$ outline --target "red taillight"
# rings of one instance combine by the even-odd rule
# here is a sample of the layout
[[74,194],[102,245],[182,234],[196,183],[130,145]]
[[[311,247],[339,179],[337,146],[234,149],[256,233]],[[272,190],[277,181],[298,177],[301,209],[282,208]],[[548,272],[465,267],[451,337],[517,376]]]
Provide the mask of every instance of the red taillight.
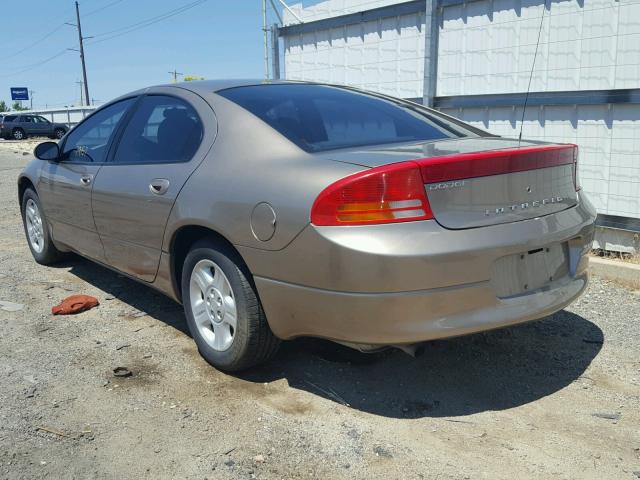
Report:
[[323,226],[381,224],[431,219],[433,216],[426,197],[424,184],[418,165],[413,162],[404,162],[375,168],[349,176],[334,183],[321,192],[313,205],[311,213],[311,221],[314,225]]

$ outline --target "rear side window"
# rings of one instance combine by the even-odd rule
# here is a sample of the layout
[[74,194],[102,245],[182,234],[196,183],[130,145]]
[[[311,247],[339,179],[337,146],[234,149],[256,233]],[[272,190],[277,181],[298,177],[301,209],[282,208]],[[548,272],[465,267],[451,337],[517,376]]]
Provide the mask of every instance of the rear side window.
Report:
[[466,136],[471,133],[419,107],[393,100],[344,88],[322,85],[298,84],[281,84],[238,87],[216,92],[249,111],[306,151],[313,152],[360,146],[402,142],[425,141]]
[[15,115],[8,115],[4,117],[3,121],[8,122],[14,122],[16,120],[17,116]]
[[190,160],[198,149],[203,137],[203,128],[202,123],[194,108],[186,102],[178,98],[160,95],[150,95],[142,99],[127,125],[120,141],[113,162],[134,164],[147,163],[164,163],[185,162]]

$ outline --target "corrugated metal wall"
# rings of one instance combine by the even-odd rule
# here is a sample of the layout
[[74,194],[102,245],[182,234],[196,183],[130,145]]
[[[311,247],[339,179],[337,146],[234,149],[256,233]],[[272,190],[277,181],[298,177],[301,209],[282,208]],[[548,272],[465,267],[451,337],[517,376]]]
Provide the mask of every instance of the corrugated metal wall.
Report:
[[[640,109],[638,105],[591,105],[587,106],[561,106],[531,107],[527,109],[523,129],[523,137],[548,141],[577,143],[580,148],[580,165],[579,176],[583,188],[600,213],[629,217],[640,218]],[[489,108],[485,109],[443,109],[444,112],[462,119],[474,125],[500,135],[511,137],[518,137],[522,112],[522,108]]]
[[[358,12],[383,6],[396,4],[399,0],[326,0],[322,1],[314,0],[306,0],[295,2],[288,2],[291,10],[295,12],[302,21],[308,22],[341,15]],[[283,19],[285,24],[296,23],[294,18],[287,10],[283,10],[284,15]]]
[[562,91],[625,88],[636,88],[640,86],[640,1],[590,0],[575,0],[553,1],[549,3],[542,22],[543,2],[518,0],[483,0],[445,8],[443,14],[439,38],[438,73],[437,94],[443,96],[494,93],[525,92],[527,88],[541,23],[540,41],[530,91]]
[[[438,40],[437,96],[449,96],[526,92],[540,30],[540,40],[531,85],[531,92],[640,88],[640,0],[553,0],[545,5],[543,0],[480,0],[442,8]],[[348,84],[405,98],[421,98],[423,91],[424,53],[424,14],[417,13],[284,38],[286,78]],[[553,141],[578,143],[581,150],[580,181],[600,213],[640,218],[640,105],[629,104],[533,106],[527,110],[523,131],[523,137]],[[450,114],[500,135],[518,137],[522,110],[518,108],[483,108],[445,110]],[[328,0],[294,5],[295,11],[307,22],[402,2],[378,0]]]
[[[424,64],[424,13],[388,18],[299,35],[284,37],[285,65],[286,79],[309,80],[351,85],[392,95],[407,98],[422,97]],[[334,12],[351,13],[361,7],[372,8],[396,2],[391,1],[329,0],[313,6],[303,10],[296,6],[303,19],[318,17],[318,12]],[[354,3],[345,10],[344,5]]]

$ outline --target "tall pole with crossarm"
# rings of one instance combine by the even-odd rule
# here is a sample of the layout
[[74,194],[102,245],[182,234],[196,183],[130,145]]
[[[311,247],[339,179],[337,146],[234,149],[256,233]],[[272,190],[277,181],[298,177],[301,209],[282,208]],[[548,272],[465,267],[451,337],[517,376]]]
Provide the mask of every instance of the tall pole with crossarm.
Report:
[[78,2],[76,0],[75,4],[77,19],[77,27],[79,39],[80,58],[81,58],[82,69],[84,84],[84,100],[85,105],[89,106],[89,95],[87,77],[85,61],[83,42],[83,38],[82,34]]

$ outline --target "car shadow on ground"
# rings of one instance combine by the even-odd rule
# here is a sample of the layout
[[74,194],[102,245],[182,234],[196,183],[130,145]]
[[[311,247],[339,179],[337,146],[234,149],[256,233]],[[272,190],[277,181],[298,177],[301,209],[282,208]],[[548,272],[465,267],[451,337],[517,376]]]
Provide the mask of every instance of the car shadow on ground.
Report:
[[[315,339],[299,339],[284,343],[277,357],[268,364],[234,375],[240,379],[250,382],[269,382],[285,378],[290,386],[364,412],[395,418],[452,417],[487,411],[503,410],[526,404],[554,393],[576,381],[589,382],[587,377],[580,378],[602,347],[605,335],[597,326],[579,315],[566,311],[562,311],[542,320],[518,326],[451,339],[434,341],[424,344],[423,354],[414,358],[394,348],[375,354],[366,354],[326,341]],[[71,273],[107,292],[136,309],[145,312],[189,336],[181,307],[170,299],[138,283],[86,260],[71,260],[68,265]]]
[[[66,261],[58,263],[55,267],[69,268],[69,272],[86,282],[100,289],[130,306],[129,312],[134,315],[136,310],[144,312],[183,333],[190,336],[183,312],[182,306],[150,287],[88,260],[72,255]],[[103,302],[108,301],[104,298],[99,300]]]
[[603,333],[597,326],[580,316],[565,310],[542,320],[509,328],[462,337],[425,343],[423,353],[416,359],[394,348],[378,354],[360,354],[340,345],[311,339],[302,339],[285,344],[278,357],[270,364],[243,374],[242,378],[256,382],[265,382],[284,377],[291,387],[302,389],[365,412],[393,418],[452,417],[488,411],[504,410],[526,404],[559,391],[575,381],[590,381],[580,378],[600,350],[604,339]]

